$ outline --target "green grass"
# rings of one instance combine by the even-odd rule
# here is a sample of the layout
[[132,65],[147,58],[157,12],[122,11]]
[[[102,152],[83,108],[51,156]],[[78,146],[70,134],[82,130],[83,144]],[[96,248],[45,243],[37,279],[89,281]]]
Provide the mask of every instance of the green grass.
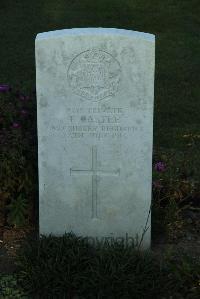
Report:
[[37,241],[28,241],[20,255],[18,263],[19,267],[19,280],[20,284],[27,293],[39,296],[34,298],[61,298],[71,299],[78,295],[82,299],[133,299],[160,299],[162,298],[169,299],[172,294],[174,299],[188,298],[192,299],[199,298],[200,292],[199,282],[200,276],[199,270],[200,264],[200,260],[191,258],[181,253],[176,254],[172,253],[168,253],[162,261],[160,260],[150,252],[140,252],[132,247],[127,247],[121,244],[103,245],[94,247],[85,242],[83,238],[79,238],[72,234],[67,234],[61,237],[44,237]]
[[18,276],[15,274],[0,274],[0,298],[3,299],[28,299],[28,297],[26,297],[21,287],[19,286],[18,281]]
[[153,299],[184,299],[198,299],[200,295],[200,261],[199,257],[190,257],[183,251],[168,250],[160,257],[151,251],[140,252],[132,247],[127,247],[117,242],[111,245],[101,244],[92,246],[83,239],[72,234],[67,234],[60,237],[42,237],[38,240],[34,239],[27,239],[23,246],[20,250],[17,259],[18,268],[17,273],[9,274],[0,274],[0,298],[10,299],[23,298],[33,298],[37,299],[41,298],[86,299]]
[[154,143],[156,147],[173,148],[183,150],[182,135],[189,133],[199,133],[200,129],[200,71],[200,57],[199,53],[200,47],[199,29],[200,23],[200,9],[199,0],[184,0],[180,1],[168,0],[153,0],[149,1],[143,0],[59,0],[31,0],[2,0],[0,8],[0,31],[1,43],[0,52],[1,62],[0,83],[9,83],[26,87],[34,87],[35,83],[34,40],[37,33],[51,30],[76,27],[118,27],[152,33],[156,35],[156,69],[155,92],[155,130]]

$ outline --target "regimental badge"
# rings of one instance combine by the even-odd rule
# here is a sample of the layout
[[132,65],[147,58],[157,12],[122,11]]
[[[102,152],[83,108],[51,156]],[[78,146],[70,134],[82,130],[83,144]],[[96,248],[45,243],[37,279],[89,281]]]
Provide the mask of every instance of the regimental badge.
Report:
[[74,93],[86,99],[93,101],[99,101],[109,97],[113,97],[118,91],[121,77],[121,68],[119,62],[110,54],[106,52],[99,50],[88,50],[77,55],[72,61],[68,69],[68,81]]

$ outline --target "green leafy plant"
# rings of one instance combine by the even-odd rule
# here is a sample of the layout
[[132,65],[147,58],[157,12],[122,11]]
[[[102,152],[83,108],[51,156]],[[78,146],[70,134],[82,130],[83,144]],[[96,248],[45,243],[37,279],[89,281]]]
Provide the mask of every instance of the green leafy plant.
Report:
[[152,208],[153,230],[159,234],[159,230],[163,235],[163,231],[170,242],[183,237],[185,224],[183,216],[185,210],[198,210],[200,202],[200,187],[199,182],[192,177],[195,171],[191,164],[188,164],[189,161],[187,153],[179,153],[175,154],[173,150],[171,153],[154,153],[153,176],[153,201]]
[[16,274],[0,274],[0,298],[5,299],[28,299],[21,287],[18,284],[18,279]]
[[176,253],[170,253],[165,255],[165,266],[169,274],[166,283],[166,288],[173,290],[175,298],[182,298],[180,294],[184,294],[184,298],[193,299],[198,299],[200,295],[200,257],[193,257],[184,252],[177,251]]
[[0,190],[0,194],[8,194],[5,200],[0,203],[0,222],[4,225],[8,225],[16,227],[31,223],[33,219],[33,214],[34,198],[37,191],[37,159],[36,126],[36,108],[35,93],[30,93],[27,95],[21,91],[12,88],[5,84],[0,84],[0,100],[1,104],[0,111],[0,144],[1,148],[0,157],[0,179],[1,183]]
[[7,207],[9,211],[8,218],[8,222],[10,225],[14,225],[15,227],[19,227],[24,226],[26,222],[27,210],[27,205],[28,207],[27,201],[23,196],[23,194],[19,194],[19,195],[17,198],[12,200],[12,201]]

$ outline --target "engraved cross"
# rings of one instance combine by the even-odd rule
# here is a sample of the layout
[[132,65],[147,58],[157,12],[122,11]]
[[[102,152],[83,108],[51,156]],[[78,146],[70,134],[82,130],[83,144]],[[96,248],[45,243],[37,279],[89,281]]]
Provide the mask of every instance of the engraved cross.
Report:
[[87,175],[92,177],[92,218],[98,218],[98,176],[119,176],[120,174],[120,169],[113,170],[102,170],[98,169],[97,162],[98,164],[97,150],[97,146],[93,146],[92,149],[92,155],[91,168],[89,169],[78,169],[70,168],[70,176],[75,175]]

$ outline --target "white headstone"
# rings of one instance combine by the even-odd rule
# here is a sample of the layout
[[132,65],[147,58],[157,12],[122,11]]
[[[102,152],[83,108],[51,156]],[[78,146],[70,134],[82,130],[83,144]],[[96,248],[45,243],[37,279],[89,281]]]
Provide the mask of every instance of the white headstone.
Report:
[[69,29],[38,34],[36,40],[37,101],[38,105],[39,183],[39,217],[40,233],[59,235],[70,232],[102,242],[108,238],[116,241],[122,238],[130,243],[131,238],[141,238],[144,231],[143,247],[150,247],[150,221],[149,212],[151,201],[152,163],[153,117],[154,83],[155,46],[154,35],[127,30],[115,29],[89,28],[87,29]]

